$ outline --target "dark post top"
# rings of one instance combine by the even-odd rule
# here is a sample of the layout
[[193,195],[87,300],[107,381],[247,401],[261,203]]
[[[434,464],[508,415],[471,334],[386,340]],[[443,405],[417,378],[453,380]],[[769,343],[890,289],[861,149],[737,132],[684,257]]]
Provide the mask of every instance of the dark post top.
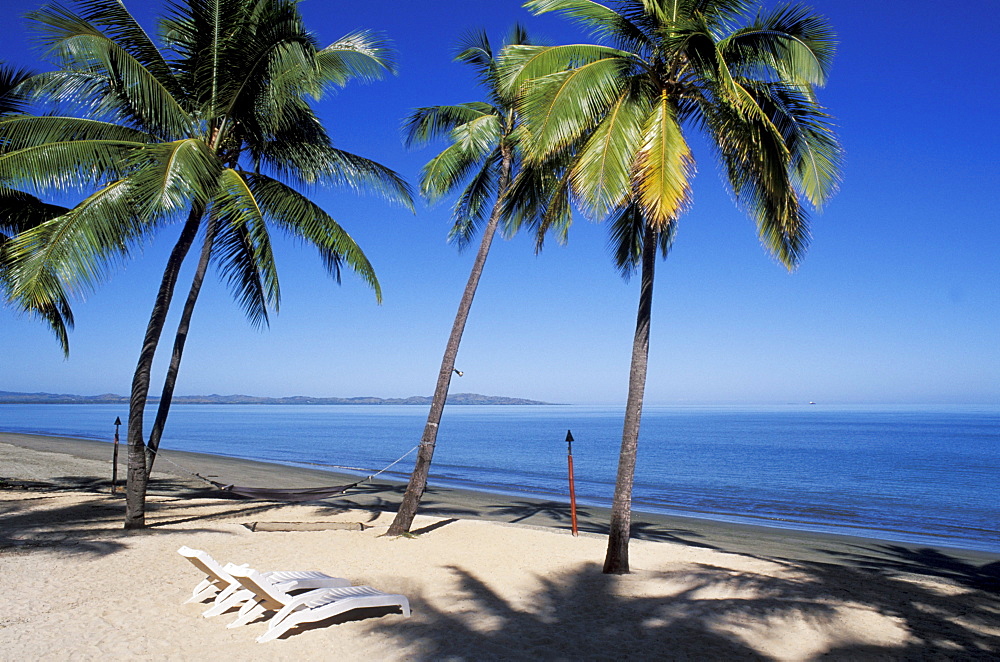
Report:
[[567,430],[566,441],[568,445],[568,455],[572,455],[572,443],[574,440],[570,430]]

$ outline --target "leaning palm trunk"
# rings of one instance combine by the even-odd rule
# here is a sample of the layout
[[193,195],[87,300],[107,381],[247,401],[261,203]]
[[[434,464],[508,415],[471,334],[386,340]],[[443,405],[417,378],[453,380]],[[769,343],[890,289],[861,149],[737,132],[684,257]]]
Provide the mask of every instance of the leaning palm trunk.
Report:
[[657,244],[655,231],[646,226],[642,253],[641,286],[631,363],[629,384],[622,439],[611,517],[607,552],[603,572],[607,574],[629,574],[629,545],[631,521],[631,504],[637,453],[637,447],[647,370],[650,326]]
[[179,321],[172,352],[154,422],[146,449],[146,469],[147,477],[151,474],[165,424],[168,417],[178,373],[195,306],[203,284],[211,258],[215,221],[210,218],[203,247],[187,298]]
[[[474,298],[493,239],[497,231],[503,208],[502,196],[498,196],[486,227],[458,309],[443,357],[428,417],[421,440],[414,468],[398,511],[388,530],[387,535],[396,536],[408,532],[426,487],[438,431],[449,389],[461,340]],[[505,148],[499,182],[498,191],[506,191],[511,180],[512,156]]]
[[128,454],[128,463],[126,487],[126,510],[124,528],[129,529],[143,528],[145,524],[144,517],[145,500],[148,477],[146,466],[146,452],[143,436],[143,414],[149,392],[151,367],[160,336],[162,332],[181,266],[196,237],[202,213],[201,207],[197,204],[190,213],[181,234],[168,259],[147,328],[132,384],[127,432]]

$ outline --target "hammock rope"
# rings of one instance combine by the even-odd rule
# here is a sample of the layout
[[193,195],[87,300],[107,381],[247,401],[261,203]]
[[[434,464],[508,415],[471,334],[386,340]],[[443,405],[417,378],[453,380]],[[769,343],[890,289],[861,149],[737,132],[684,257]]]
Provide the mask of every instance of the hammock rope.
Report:
[[[368,482],[387,471],[413,453],[420,445],[416,445],[384,468],[353,483],[345,485],[310,488],[260,488],[239,486],[218,482],[189,470],[165,456],[159,456],[158,450],[153,451],[154,455],[173,465],[182,471],[199,479],[217,489],[254,499],[299,502],[320,500],[337,496],[363,483]],[[338,466],[316,463],[305,463],[320,466]]]

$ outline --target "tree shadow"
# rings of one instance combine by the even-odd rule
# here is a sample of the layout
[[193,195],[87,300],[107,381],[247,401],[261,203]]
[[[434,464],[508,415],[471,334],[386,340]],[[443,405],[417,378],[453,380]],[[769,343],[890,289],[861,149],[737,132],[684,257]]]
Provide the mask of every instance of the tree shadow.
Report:
[[[536,516],[548,518],[557,522],[570,522],[572,515],[570,505],[560,502],[546,501],[512,500],[509,505],[487,506],[494,516],[508,518],[510,523],[518,523]],[[577,508],[577,518],[590,518],[591,514],[587,509]]]
[[[25,553],[59,551],[86,556],[103,556],[124,550],[126,546],[124,541],[110,538],[107,523],[113,519],[120,521],[122,516],[116,512],[112,515],[108,509],[95,506],[91,503],[82,503],[41,511],[25,512],[12,503],[5,503],[0,514],[0,553]],[[52,497],[35,497],[32,501],[46,500]]]
[[[972,588],[950,590],[913,581],[901,576],[893,576],[870,568],[858,569],[834,564],[804,563],[811,575],[820,585],[841,586],[849,583],[852,587],[850,597],[882,613],[901,620],[911,634],[911,642],[892,653],[900,659],[997,659],[1000,655],[1000,601],[995,595],[983,590]],[[827,653],[831,659],[855,660],[870,653],[865,646],[842,646]]]
[[[675,543],[705,549],[720,550],[718,546],[702,540],[706,536],[692,529],[672,527],[667,527],[662,524],[657,524],[635,520],[631,524],[630,534],[633,539]],[[600,533],[607,535],[609,530],[606,525]]]
[[852,566],[883,574],[909,573],[941,578],[969,588],[1000,595],[1000,561],[991,561],[978,565],[969,559],[962,559],[935,548],[915,548],[886,543],[852,547],[857,551],[820,550]]
[[[489,518],[514,523],[524,522],[534,517],[544,518],[543,525],[564,530],[568,529],[571,521],[571,505],[562,502],[530,500],[515,500],[506,505],[487,506]],[[704,536],[692,529],[669,527],[661,523],[651,523],[635,518],[631,526],[631,538],[635,539],[662,542],[668,542],[709,549],[718,549],[718,547],[702,540]],[[599,520],[589,509],[577,507],[578,527],[580,531],[601,535],[607,535],[609,531],[609,523]]]
[[56,486],[52,483],[35,480],[26,480],[6,478],[0,477],[0,490],[35,491],[50,491]]
[[[357,509],[381,512],[394,512],[398,509],[401,497],[407,486],[379,483],[367,483],[352,488],[340,495],[302,503],[336,512],[344,512]],[[470,509],[452,505],[441,499],[435,500],[433,495],[440,495],[442,490],[428,486],[420,507],[420,513],[434,516],[455,515],[476,515],[477,511]],[[252,499],[229,492],[221,492],[235,499],[249,501],[262,499]],[[274,503],[285,503],[275,498]],[[400,499],[392,498],[399,495]]]
[[[232,508],[222,511],[214,511],[209,514],[196,514],[169,520],[165,519],[158,520],[147,523],[147,529],[155,530],[170,526],[203,520],[228,519],[237,516],[246,517],[280,509],[280,507],[273,504],[265,504],[251,505]],[[209,504],[199,505],[188,504],[186,508],[196,507],[204,507]]]
[[459,588],[454,595],[455,609],[437,609],[420,596],[410,600],[414,616],[406,620],[372,624],[372,628],[398,641],[409,650],[420,650],[419,659],[478,660],[529,659],[562,660],[616,660],[721,659],[761,660],[768,659],[741,642],[711,629],[708,620],[699,617],[679,618],[672,599],[619,597],[616,590],[617,577],[601,574],[599,566],[590,564],[577,571],[553,578],[539,578],[540,588],[527,607],[513,604],[475,575],[457,567],[450,568],[458,580]]
[[[459,567],[450,567],[460,585],[444,607],[418,594],[411,597],[412,619],[372,624],[372,629],[396,640],[409,651],[420,651],[415,659],[481,660],[522,659],[596,660],[731,659],[745,660],[796,659],[995,659],[1000,652],[1000,638],[995,633],[999,601],[980,591],[949,596],[930,587],[853,568],[817,565],[776,577],[705,565],[633,576],[602,575],[596,563],[560,575],[538,578],[539,588],[533,595],[510,599],[475,575]],[[902,630],[899,643],[873,644],[865,632],[846,626],[843,603],[855,614],[877,613]],[[638,595],[627,595],[630,582],[643,582]],[[801,644],[796,638],[804,632],[810,633]],[[647,587],[661,587],[657,596]]]
[[[421,504],[418,514],[427,516],[447,518],[478,519],[482,518],[482,512],[474,508],[468,508],[455,505],[444,502],[435,501],[434,499],[424,499]],[[393,503],[391,509],[394,513],[399,507],[399,503]]]
[[405,491],[407,485],[403,485],[380,483],[363,483],[351,488],[346,495],[370,495],[375,494],[379,495],[392,494],[397,494],[402,495]]
[[[125,506],[123,494],[111,495],[100,488],[111,483],[74,477],[61,477],[46,483],[31,481],[29,497],[0,501],[0,551],[7,553],[32,553],[57,551],[80,555],[104,556],[124,550],[130,537],[138,535],[190,535],[194,533],[221,530],[207,526],[195,528],[171,529],[175,525],[199,521],[229,520],[235,517],[253,515],[280,508],[273,503],[233,503],[232,507],[220,511],[218,499],[201,499],[173,486],[167,480],[166,497],[150,492],[155,498],[146,501],[147,526],[143,529],[129,531],[122,528]],[[88,499],[66,504],[62,499],[67,492],[83,493]],[[63,505],[48,508],[46,502]]]
[[429,525],[411,531],[410,534],[416,536],[422,535],[439,529],[459,521],[453,517],[448,519],[444,519]]

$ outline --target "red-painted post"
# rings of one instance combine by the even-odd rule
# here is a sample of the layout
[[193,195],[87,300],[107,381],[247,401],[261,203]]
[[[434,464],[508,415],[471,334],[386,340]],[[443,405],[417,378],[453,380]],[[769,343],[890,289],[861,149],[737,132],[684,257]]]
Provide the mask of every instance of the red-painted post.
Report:
[[571,512],[571,528],[573,536],[578,536],[578,524],[577,520],[573,462],[572,447],[573,438],[570,430],[567,430],[566,441],[568,445],[568,470]]

